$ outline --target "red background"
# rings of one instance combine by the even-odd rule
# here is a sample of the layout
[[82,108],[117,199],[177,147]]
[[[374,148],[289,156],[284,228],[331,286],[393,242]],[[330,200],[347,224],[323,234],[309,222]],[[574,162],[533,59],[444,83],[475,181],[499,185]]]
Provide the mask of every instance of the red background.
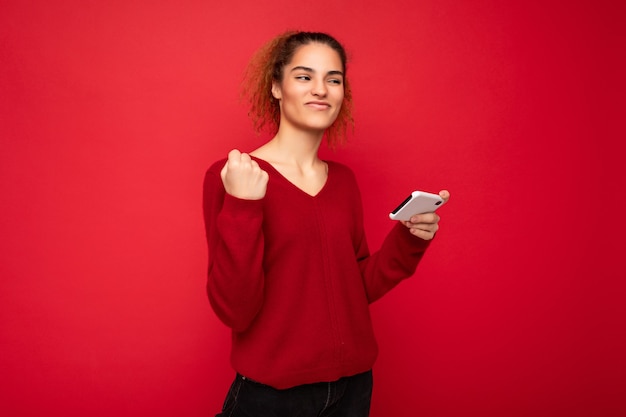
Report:
[[626,414],[624,242],[624,130],[625,16],[623,2],[384,1],[309,2],[257,1],[33,1],[0,2],[0,138],[0,408],[6,416],[205,416],[218,411],[233,374],[228,363],[229,333],[211,311],[204,292],[206,256],[201,210],[201,186],[204,170],[233,147],[251,151],[267,138],[252,135],[245,108],[238,102],[238,85],[246,60],[263,41],[288,28],[328,31],[341,40],[350,52],[349,74],[354,89],[357,125],[349,144],[335,153],[323,149],[323,155],[352,165],[362,187],[370,246],[376,248],[391,225],[386,213],[413,188],[452,191],[451,203],[442,209],[442,229],[415,276],[371,307],[382,352],[376,366],[372,416],[616,416]]

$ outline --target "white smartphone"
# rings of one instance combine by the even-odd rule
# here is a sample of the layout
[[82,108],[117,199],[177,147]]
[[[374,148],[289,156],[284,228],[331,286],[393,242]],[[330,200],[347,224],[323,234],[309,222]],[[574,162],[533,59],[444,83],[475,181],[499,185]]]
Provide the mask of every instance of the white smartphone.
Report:
[[413,215],[418,214],[433,212],[444,204],[444,200],[439,195],[421,191],[414,191],[394,210],[388,214],[391,220],[409,220]]

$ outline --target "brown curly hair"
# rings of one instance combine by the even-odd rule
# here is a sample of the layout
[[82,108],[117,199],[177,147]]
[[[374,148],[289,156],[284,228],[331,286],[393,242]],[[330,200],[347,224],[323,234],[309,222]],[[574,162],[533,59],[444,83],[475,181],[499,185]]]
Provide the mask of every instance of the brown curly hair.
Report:
[[273,96],[271,91],[273,82],[281,82],[283,77],[283,69],[291,60],[299,47],[312,43],[320,43],[328,46],[337,52],[342,62],[344,77],[344,97],[342,106],[336,120],[325,132],[327,143],[332,148],[345,142],[346,132],[349,126],[353,127],[354,123],[352,115],[352,94],[346,76],[347,55],[344,48],[336,39],[327,34],[319,32],[307,32],[289,31],[278,36],[266,43],[254,54],[245,71],[242,86],[242,98],[249,102],[250,109],[248,114],[252,121],[255,129],[259,133],[266,130],[273,134],[277,132],[280,122],[280,111],[279,102]]

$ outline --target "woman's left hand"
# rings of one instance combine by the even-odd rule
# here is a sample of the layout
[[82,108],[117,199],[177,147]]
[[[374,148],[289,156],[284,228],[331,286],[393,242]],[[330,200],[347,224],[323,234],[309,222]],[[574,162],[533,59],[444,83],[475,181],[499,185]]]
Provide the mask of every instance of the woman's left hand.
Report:
[[[425,240],[432,240],[439,227],[440,216],[435,213],[425,213],[423,214],[417,214],[412,216],[410,220],[401,222],[409,229],[412,234]],[[443,190],[438,193],[444,199],[444,203],[448,201],[450,194],[447,190]]]

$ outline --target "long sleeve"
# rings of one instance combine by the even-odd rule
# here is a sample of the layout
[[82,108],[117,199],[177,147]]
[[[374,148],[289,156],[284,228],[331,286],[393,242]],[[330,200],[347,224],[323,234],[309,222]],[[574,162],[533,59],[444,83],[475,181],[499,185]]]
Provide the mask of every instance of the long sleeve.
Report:
[[207,289],[209,300],[216,314],[224,323],[235,331],[244,331],[254,319],[263,304],[264,281],[263,264],[263,254],[264,242],[262,226],[263,218],[263,200],[242,200],[226,194],[218,172],[225,161],[221,161],[221,166],[217,163],[207,171],[204,182],[203,195],[204,217],[209,253]]
[[364,232],[356,249],[356,254],[369,303],[371,303],[379,299],[403,280],[413,275],[431,241],[427,241],[414,236],[401,222],[396,222],[384,240],[379,250],[370,255]]

